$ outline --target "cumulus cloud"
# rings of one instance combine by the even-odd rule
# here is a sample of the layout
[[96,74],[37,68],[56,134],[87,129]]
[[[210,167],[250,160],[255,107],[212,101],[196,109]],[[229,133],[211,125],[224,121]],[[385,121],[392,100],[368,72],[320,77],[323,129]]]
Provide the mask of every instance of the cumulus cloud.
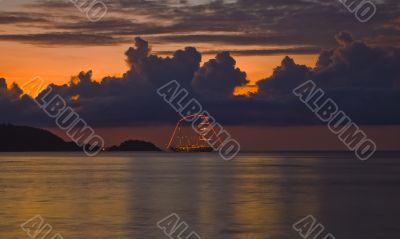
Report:
[[392,109],[400,98],[399,84],[400,80],[400,52],[398,48],[382,48],[369,46],[364,42],[354,40],[351,34],[347,32],[339,32],[335,37],[339,46],[335,48],[322,51],[316,64],[316,67],[311,69],[305,66],[297,64],[291,59],[287,57],[283,60],[281,65],[275,69],[272,76],[258,82],[259,90],[258,96],[277,98],[282,97],[290,97],[291,93],[294,88],[307,80],[314,80],[318,86],[325,90],[328,96],[333,98],[341,107],[344,110],[358,122],[367,124],[371,123],[392,124],[399,121],[400,114]]
[[23,92],[20,87],[17,84],[13,83],[8,89],[8,86],[6,81],[4,78],[0,78],[0,97],[4,99],[6,99],[10,101],[17,101],[23,93]]
[[[284,124],[288,125],[320,123],[292,93],[293,89],[306,80],[312,79],[322,88],[358,123],[369,124],[400,124],[400,112],[393,110],[400,99],[399,79],[400,73],[400,49],[392,48],[372,47],[364,42],[355,40],[349,33],[341,32],[336,35],[337,46],[331,49],[323,50],[314,69],[298,63],[288,56],[283,59],[280,66],[275,68],[272,75],[263,79],[258,82],[259,92],[248,97],[233,95],[234,88],[247,84],[246,73],[237,67],[235,59],[227,52],[220,52],[216,57],[201,65],[201,55],[195,48],[191,47],[176,51],[171,57],[161,57],[153,53],[148,42],[140,38],[135,38],[135,46],[126,51],[126,60],[130,68],[122,77],[106,77],[99,82],[92,80],[92,71],[82,72],[65,85],[52,85],[55,94],[60,94],[91,126],[120,126],[147,125],[174,123],[179,116],[163,99],[156,94],[156,89],[174,79],[193,94],[217,120],[224,124],[234,124],[263,125]],[[0,121],[17,123],[26,122],[31,125],[51,125],[50,121],[33,102],[31,98],[23,94],[20,88],[15,84],[8,86],[4,79],[0,79],[0,111],[5,113],[1,115]]]
[[276,96],[278,94],[290,94],[294,88],[306,80],[311,71],[307,66],[303,65],[299,65],[295,63],[293,59],[289,57],[285,57],[282,62],[281,65],[274,69],[272,76],[258,82],[257,83],[259,90],[259,94]]
[[389,48],[369,47],[366,43],[359,41],[354,41],[352,37],[349,33],[337,33],[336,38],[340,46],[332,50],[323,52],[320,56],[317,65],[319,67],[315,71],[315,78],[326,87],[336,88],[387,89],[395,88],[400,78],[400,52],[398,48]]
[[317,62],[315,68],[311,69],[303,65],[296,64],[293,59],[287,57],[283,60],[281,65],[275,69],[272,76],[258,82],[260,90],[260,94],[267,94],[275,91],[290,93],[289,90],[309,79],[315,80],[319,84],[328,90],[333,89],[344,89],[348,90],[355,89],[393,89],[397,88],[400,77],[400,52],[398,48],[388,48],[372,47],[361,41],[355,41],[350,33],[346,32],[339,32],[335,37],[339,46],[332,49],[323,50],[320,54]]
[[134,64],[137,64],[142,61],[150,55],[151,50],[148,43],[144,40],[140,38],[135,38],[135,48],[132,47],[128,49],[127,53],[126,51],[127,61],[128,63],[132,68]]
[[152,54],[148,42],[147,42],[140,38],[135,38],[135,48],[131,48],[126,52],[127,60],[131,68],[131,73],[133,78],[140,78],[146,82],[151,84],[154,86],[161,86],[171,80],[176,80],[185,87],[189,89],[195,71],[199,68],[201,60],[201,54],[194,48],[188,47],[183,50],[179,50],[174,53],[172,57],[167,57],[165,58]]
[[193,86],[198,94],[215,98],[223,98],[233,96],[233,94],[235,87],[246,85],[249,82],[246,78],[246,73],[237,68],[235,59],[227,52],[223,52],[218,54],[217,54],[216,58],[209,61],[204,64],[195,74],[193,82]]
[[44,117],[33,101],[31,97],[26,96],[18,85],[14,83],[9,86],[4,78],[0,78],[0,122],[3,123],[31,124],[38,125],[45,125],[49,123],[46,117]]

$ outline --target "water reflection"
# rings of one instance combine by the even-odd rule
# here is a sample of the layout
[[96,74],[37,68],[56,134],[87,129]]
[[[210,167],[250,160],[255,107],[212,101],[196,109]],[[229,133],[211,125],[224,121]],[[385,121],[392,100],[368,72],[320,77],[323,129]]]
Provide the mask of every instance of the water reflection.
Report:
[[172,213],[176,213],[204,238],[232,239],[299,238],[291,228],[293,223],[304,216],[312,214],[329,228],[335,236],[345,238],[373,238],[382,228],[372,228],[371,237],[367,234],[359,235],[365,228],[353,226],[361,221],[363,226],[376,225],[369,219],[390,209],[391,216],[382,216],[391,235],[400,235],[399,228],[393,221],[400,214],[397,202],[400,197],[396,187],[400,181],[398,161],[385,159],[367,165],[338,154],[330,155],[257,154],[240,156],[237,160],[226,162],[211,154],[197,154],[193,155],[148,153],[144,154],[104,154],[93,159],[86,158],[79,154],[34,154],[27,156],[20,154],[0,154],[0,238],[15,239],[28,238],[18,225],[39,213],[57,232],[67,239],[112,238],[142,239],[147,238],[168,238],[156,226],[156,222]]

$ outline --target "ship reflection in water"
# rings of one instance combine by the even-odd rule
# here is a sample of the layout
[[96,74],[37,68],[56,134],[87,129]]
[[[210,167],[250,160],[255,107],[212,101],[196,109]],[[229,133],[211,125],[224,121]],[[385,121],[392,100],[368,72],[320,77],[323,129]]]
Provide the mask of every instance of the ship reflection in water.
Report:
[[167,146],[167,149],[174,152],[188,152],[192,153],[199,152],[212,152],[215,150],[209,146],[218,143],[222,143],[220,138],[215,132],[212,125],[210,124],[208,116],[200,114],[196,114],[194,115],[190,115],[183,117],[178,121]]

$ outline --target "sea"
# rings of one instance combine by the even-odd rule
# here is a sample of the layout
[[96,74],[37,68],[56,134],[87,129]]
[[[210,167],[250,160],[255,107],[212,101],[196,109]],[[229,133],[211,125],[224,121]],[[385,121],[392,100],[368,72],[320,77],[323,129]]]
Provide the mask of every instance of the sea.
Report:
[[[103,153],[95,157],[87,157],[81,153],[0,153],[0,239],[169,239],[174,238],[187,239],[294,239],[298,238],[331,239],[400,239],[400,153],[381,153],[365,162],[358,160],[352,153],[310,152],[243,153],[231,161],[225,161],[217,154],[209,153],[189,154],[167,153],[133,153]],[[323,230],[315,238],[294,229],[293,225],[305,218],[312,219],[305,227],[321,225]],[[168,221],[171,228],[162,227],[157,224]],[[33,231],[40,226],[52,230]],[[33,222],[27,230],[28,221]],[[178,229],[179,224],[185,226]]]

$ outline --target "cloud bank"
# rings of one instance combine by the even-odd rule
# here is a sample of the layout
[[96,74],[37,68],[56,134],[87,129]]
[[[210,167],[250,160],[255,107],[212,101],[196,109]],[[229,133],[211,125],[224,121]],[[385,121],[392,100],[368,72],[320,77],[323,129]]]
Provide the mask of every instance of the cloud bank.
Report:
[[[356,41],[349,32],[339,32],[335,37],[338,46],[321,51],[318,61],[313,68],[298,64],[291,58],[285,57],[280,65],[275,68],[272,75],[258,81],[258,92],[249,96],[237,96],[233,94],[235,87],[247,85],[248,81],[245,72],[236,66],[235,59],[227,52],[218,53],[214,58],[201,65],[202,56],[196,48],[190,47],[177,51],[170,57],[160,57],[152,52],[150,43],[141,38],[135,38],[135,45],[125,52],[126,61],[130,68],[122,77],[105,77],[99,82],[92,80],[92,71],[80,73],[67,84],[61,85],[51,85],[56,93],[60,95],[93,127],[103,127],[174,124],[179,116],[156,93],[156,89],[172,80],[176,80],[201,102],[205,108],[222,124],[235,125],[311,125],[320,123],[314,115],[292,94],[292,90],[305,81],[314,80],[318,86],[323,88],[353,120],[359,124],[400,124],[400,112],[396,110],[400,97],[400,49],[392,47],[387,48],[371,46],[362,41]],[[0,122],[22,123],[41,126],[53,126],[33,102],[31,98],[23,93],[19,86],[15,84],[8,86],[4,79],[0,79]]]
[[[400,5],[397,0],[383,0],[374,2],[379,10],[373,20],[367,24],[360,24],[344,7],[340,1],[280,0],[206,0],[187,1],[167,0],[109,0],[105,1],[109,10],[107,15],[99,22],[90,22],[70,1],[58,0],[51,1],[45,0],[38,0],[29,2],[16,0],[19,11],[9,9],[5,6],[0,13],[0,24],[3,30],[0,34],[0,41],[11,41],[44,46],[67,46],[120,45],[129,43],[136,36],[140,35],[158,45],[182,44],[203,45],[205,52],[213,51],[234,50],[244,53],[263,55],[271,54],[272,47],[280,46],[281,50],[293,54],[298,54],[299,49],[313,49],[312,54],[317,49],[335,46],[335,41],[331,36],[344,29],[352,32],[359,38],[367,39],[369,43],[387,46],[398,43],[400,38],[399,17]],[[227,45],[231,49],[223,49]]]

